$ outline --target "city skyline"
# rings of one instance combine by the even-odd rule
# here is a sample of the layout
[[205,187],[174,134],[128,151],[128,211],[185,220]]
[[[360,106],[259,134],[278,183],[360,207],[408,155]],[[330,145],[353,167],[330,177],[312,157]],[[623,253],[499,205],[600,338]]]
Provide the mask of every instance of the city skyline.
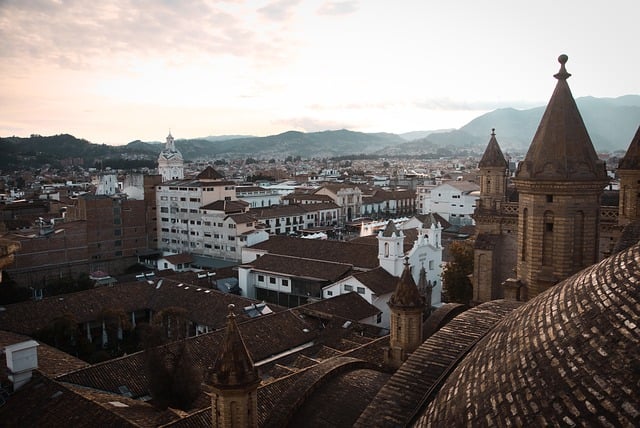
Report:
[[0,59],[4,63],[0,78],[0,136],[69,133],[94,143],[125,144],[135,139],[162,140],[170,129],[179,139],[228,134],[270,135],[293,129],[307,132],[343,128],[365,132],[403,132],[443,128],[458,128],[479,115],[500,107],[529,108],[544,105],[555,84],[559,53],[569,54],[568,71],[576,76],[569,81],[574,96],[615,97],[639,92],[635,74],[640,67],[640,57],[625,53],[625,40],[634,40],[635,2],[615,1],[609,7],[596,1],[555,3],[547,0],[530,4],[515,4],[501,0],[487,4],[469,1],[443,4],[412,0],[393,5],[380,1],[222,1],[160,2],[150,1],[102,1],[99,6],[80,1],[8,1],[0,3]]

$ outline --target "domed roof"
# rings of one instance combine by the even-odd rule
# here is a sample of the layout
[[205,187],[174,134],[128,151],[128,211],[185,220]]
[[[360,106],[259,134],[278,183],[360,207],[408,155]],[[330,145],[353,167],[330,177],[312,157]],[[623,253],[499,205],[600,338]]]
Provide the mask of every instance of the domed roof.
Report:
[[420,417],[417,426],[469,426],[487,425],[499,420],[501,425],[528,426],[590,425],[637,426],[640,418],[640,245],[635,245],[571,277],[530,301],[506,317],[470,352],[448,378],[435,398]]

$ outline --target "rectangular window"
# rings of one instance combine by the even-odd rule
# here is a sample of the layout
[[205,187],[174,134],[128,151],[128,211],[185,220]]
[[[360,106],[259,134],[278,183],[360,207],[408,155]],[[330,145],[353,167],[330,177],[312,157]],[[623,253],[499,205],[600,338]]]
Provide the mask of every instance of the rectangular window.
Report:
[[353,291],[353,286],[348,284],[345,284],[344,286],[344,290],[347,291]]
[[114,229],[114,236],[121,236],[122,232],[122,230],[120,229]]
[[258,282],[264,282],[264,275],[258,275]]
[[327,290],[326,294],[328,295],[326,296],[332,296],[333,294],[334,293],[330,290]]
[[167,213],[169,212],[169,208],[167,207],[161,207],[160,209],[161,213]]
[[166,196],[161,196],[160,199],[162,201],[167,201],[168,199],[168,197]]
[[289,286],[289,281],[287,279],[283,279],[282,282],[282,286],[287,287]]
[[276,284],[276,278],[274,277],[270,277],[269,279],[269,283],[272,284]]
[[363,287],[357,287],[357,293],[360,294],[365,294],[365,288]]

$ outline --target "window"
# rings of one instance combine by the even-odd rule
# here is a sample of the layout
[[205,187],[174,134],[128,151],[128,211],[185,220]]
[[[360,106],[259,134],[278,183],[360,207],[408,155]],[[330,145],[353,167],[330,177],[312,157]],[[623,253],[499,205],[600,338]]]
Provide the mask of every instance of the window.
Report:
[[114,229],[114,236],[121,236],[122,232],[121,229]]
[[357,293],[360,294],[365,294],[365,288],[363,287],[357,287]]
[[122,246],[122,242],[121,240],[118,240],[114,241],[114,246]]
[[348,284],[345,284],[344,286],[344,290],[347,291],[353,291],[353,286]]
[[376,320],[376,324],[377,322],[378,324],[382,322],[382,313],[380,313],[382,312],[378,313]]
[[258,282],[264,282],[264,275],[258,275]]
[[168,197],[166,196],[161,196],[160,199],[162,201],[167,201],[168,199]]
[[169,211],[168,207],[161,207],[160,209],[161,213],[168,213]]
[[326,296],[333,296],[333,292],[331,290],[327,290],[326,294],[328,295]]
[[235,229],[236,227],[236,225],[234,224],[230,224],[229,223],[228,228]]
[[546,202],[551,203],[553,202],[553,195],[546,195]]
[[289,281],[286,279],[282,279],[282,286],[287,287],[289,286]]
[[276,278],[274,277],[270,277],[269,279],[269,283],[271,284],[275,284],[276,282]]

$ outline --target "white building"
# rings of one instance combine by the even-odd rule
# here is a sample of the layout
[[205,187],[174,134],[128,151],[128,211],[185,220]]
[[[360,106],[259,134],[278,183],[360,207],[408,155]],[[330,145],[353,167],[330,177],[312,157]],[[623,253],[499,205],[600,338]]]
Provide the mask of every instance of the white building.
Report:
[[161,152],[158,159],[158,170],[160,175],[162,175],[162,181],[180,180],[184,179],[184,161],[182,155],[175,146],[174,139],[170,133],[166,139],[166,143],[165,147]]
[[156,200],[158,215],[158,240],[160,249],[169,254],[189,253],[214,258],[237,261],[241,260],[241,247],[252,245],[268,238],[268,234],[264,231],[256,229],[254,220],[246,215],[248,203],[236,199],[234,183],[226,180],[209,166],[193,180],[176,180],[165,182],[157,187]]
[[467,181],[448,181],[434,187],[428,186],[419,186],[418,191],[418,203],[421,214],[434,213],[438,213],[453,225],[466,225],[475,224],[472,218],[480,192],[480,187],[475,183]]
[[249,204],[250,208],[262,208],[280,204],[280,195],[274,188],[266,188],[258,186],[236,186],[236,192],[237,198],[246,202]]
[[[246,248],[243,252],[243,265],[239,266],[239,285],[245,296],[292,307],[312,299],[328,298],[355,291],[380,311],[381,315],[374,325],[388,328],[390,311],[387,303],[394,291],[407,259],[412,268],[412,274],[416,283],[420,282],[420,271],[424,268],[425,280],[431,287],[431,305],[437,307],[441,306],[441,276],[442,263],[441,226],[430,216],[415,229],[398,230],[392,221],[377,237],[377,250],[369,244],[331,241],[303,242],[307,240],[282,237],[278,240],[263,242],[255,248]],[[377,264],[375,259],[377,251]]]

